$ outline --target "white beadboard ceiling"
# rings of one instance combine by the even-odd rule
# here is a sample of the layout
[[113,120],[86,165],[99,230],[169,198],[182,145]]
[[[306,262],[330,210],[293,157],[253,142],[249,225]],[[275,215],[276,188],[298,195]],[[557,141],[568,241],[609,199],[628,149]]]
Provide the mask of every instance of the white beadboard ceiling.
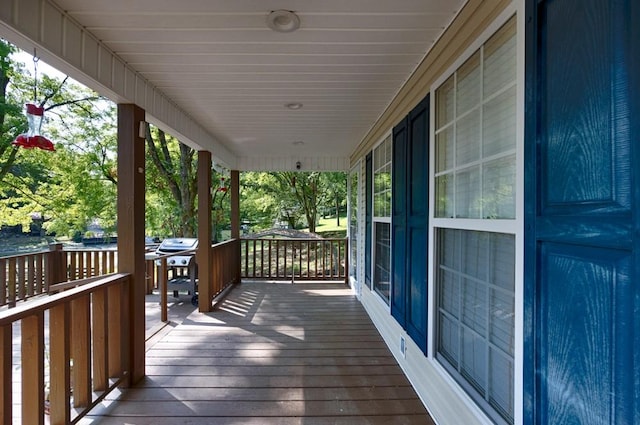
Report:
[[[104,0],[54,0],[55,4],[187,113],[241,161],[259,163],[260,158],[305,158],[322,157],[347,158],[384,110],[434,42],[464,4],[464,0]],[[266,26],[268,12],[279,9],[294,11],[301,20],[300,30],[289,33],[276,33]],[[300,110],[289,110],[283,105],[294,102],[304,104]]]

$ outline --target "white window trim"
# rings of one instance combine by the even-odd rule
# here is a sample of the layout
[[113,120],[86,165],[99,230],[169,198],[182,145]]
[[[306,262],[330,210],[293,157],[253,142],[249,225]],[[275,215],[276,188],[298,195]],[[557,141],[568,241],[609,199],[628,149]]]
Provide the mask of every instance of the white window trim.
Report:
[[[390,314],[391,308],[391,289],[393,285],[393,276],[390,276],[390,291],[388,303],[375,289],[375,262],[376,258],[375,253],[375,244],[376,240],[374,231],[375,223],[379,222],[390,224],[390,265],[391,266],[393,255],[393,234],[392,229],[391,216],[387,217],[383,217],[375,216],[374,202],[375,194],[375,150],[389,138],[393,147],[393,140],[392,131],[390,130],[382,136],[376,144],[371,148],[372,156],[372,170],[371,187],[372,201],[371,240],[371,271],[371,285],[370,292],[374,297],[384,308]],[[391,164],[391,174],[393,180],[393,155],[392,153]],[[393,204],[393,184],[391,190],[391,203]],[[390,213],[392,215],[393,208],[392,206]]]
[[[451,383],[451,387],[478,417],[481,423],[493,423],[489,418],[435,358],[436,313],[437,305],[435,297],[435,228],[451,228],[506,233],[515,235],[515,302],[514,399],[514,425],[523,425],[523,389],[524,337],[524,291],[523,286],[524,226],[524,98],[525,72],[524,60],[525,52],[525,0],[514,0],[487,28],[469,47],[430,87],[430,144],[429,159],[431,172],[429,178],[429,209],[428,242],[429,261],[428,268],[428,327],[427,356],[430,362],[446,381]],[[436,106],[435,99],[435,91],[500,28],[516,14],[516,82],[517,86],[516,103],[516,193],[515,220],[487,220],[434,218],[435,204],[435,130],[436,126],[435,117]]]
[[352,287],[359,300],[362,292],[362,287],[364,279],[364,267],[363,265],[364,257],[363,253],[364,249],[364,232],[366,224],[364,226],[362,222],[367,220],[362,211],[364,204],[363,198],[364,194],[362,190],[366,184],[362,184],[363,170],[363,160],[358,160],[356,164],[349,170],[348,177],[348,222],[349,254],[350,266],[349,275],[351,271],[352,254],[351,245],[352,241],[351,228],[351,221],[353,217],[353,205],[351,205],[351,201],[354,194],[352,193],[353,187],[351,180],[352,175],[357,175],[357,184],[355,188],[355,192],[356,212],[355,216],[356,222],[356,261],[355,276],[350,276]]

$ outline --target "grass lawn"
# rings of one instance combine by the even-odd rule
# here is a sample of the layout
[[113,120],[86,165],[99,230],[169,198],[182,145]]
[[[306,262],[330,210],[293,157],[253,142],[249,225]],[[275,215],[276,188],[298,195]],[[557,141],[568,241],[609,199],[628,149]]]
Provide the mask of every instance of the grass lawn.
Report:
[[[337,226],[336,221],[336,217],[334,216],[325,219],[321,218],[316,228],[316,233],[323,234],[328,233],[332,234],[341,235],[342,237],[346,236],[347,226],[347,219],[346,214],[340,216],[340,226]],[[300,230],[308,231],[308,228]]]

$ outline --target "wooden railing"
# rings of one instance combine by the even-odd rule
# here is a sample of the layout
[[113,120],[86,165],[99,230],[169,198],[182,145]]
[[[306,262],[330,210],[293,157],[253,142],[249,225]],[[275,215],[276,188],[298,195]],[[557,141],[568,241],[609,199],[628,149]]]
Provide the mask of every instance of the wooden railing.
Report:
[[[55,244],[47,251],[0,258],[0,306],[15,307],[17,302],[50,292],[51,288],[62,290],[74,285],[61,285],[61,283],[91,278],[117,272],[117,250],[63,250],[61,244]],[[214,274],[210,282],[211,288],[210,294],[214,297],[234,282],[239,282],[239,240],[232,240],[214,245],[211,260]],[[168,271],[167,258],[176,255],[188,255],[195,254],[193,250],[158,256],[150,256],[146,261],[146,289],[149,295],[155,288],[161,293],[161,321],[167,321],[167,290]]]
[[213,271],[211,296],[214,298],[234,283],[240,282],[240,277],[239,273],[240,269],[239,246],[240,240],[235,239],[217,244],[213,246],[212,259],[211,257]]
[[346,281],[348,268],[348,239],[241,239],[241,245],[242,264],[241,271],[242,278],[256,279],[291,280],[342,280]]
[[44,251],[0,258],[0,306],[7,305],[11,307],[15,306],[17,302],[39,295],[48,293],[50,286],[59,283],[109,274],[117,271],[117,252],[113,250],[63,250],[62,244],[54,244],[49,251]]
[[[12,420],[20,416],[23,424],[45,424],[45,404],[49,404],[49,423],[54,424],[72,424],[77,422],[127,376],[129,352],[129,295],[130,274],[114,274],[98,279],[91,279],[88,283],[81,280],[76,282],[79,286],[48,297],[41,297],[0,312],[0,416],[2,424],[17,423]],[[21,379],[14,379],[12,367],[13,333],[19,323],[20,329],[19,342]],[[14,415],[13,409],[14,405],[13,394],[20,394],[21,415]]]

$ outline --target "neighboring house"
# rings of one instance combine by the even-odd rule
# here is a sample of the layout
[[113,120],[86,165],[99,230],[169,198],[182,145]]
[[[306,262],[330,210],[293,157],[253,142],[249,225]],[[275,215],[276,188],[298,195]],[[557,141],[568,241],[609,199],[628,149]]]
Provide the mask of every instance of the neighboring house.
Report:
[[[440,424],[640,424],[640,234],[640,3],[636,0],[468,0],[346,160],[350,167],[350,269],[353,288],[434,419]],[[167,100],[144,88],[147,83],[115,61],[105,65],[110,51],[101,50],[99,75],[118,69],[104,85],[124,98],[152,98],[157,120],[191,135],[206,135]],[[15,23],[2,6],[6,1],[0,1],[0,21],[25,38],[37,38],[39,24]],[[59,34],[85,31],[60,25]],[[138,120],[130,119],[129,133],[135,136]],[[288,162],[268,158],[274,165],[275,170]],[[340,168],[340,159],[324,169]],[[320,170],[325,159],[312,162]],[[89,61],[87,73],[98,66]]]

